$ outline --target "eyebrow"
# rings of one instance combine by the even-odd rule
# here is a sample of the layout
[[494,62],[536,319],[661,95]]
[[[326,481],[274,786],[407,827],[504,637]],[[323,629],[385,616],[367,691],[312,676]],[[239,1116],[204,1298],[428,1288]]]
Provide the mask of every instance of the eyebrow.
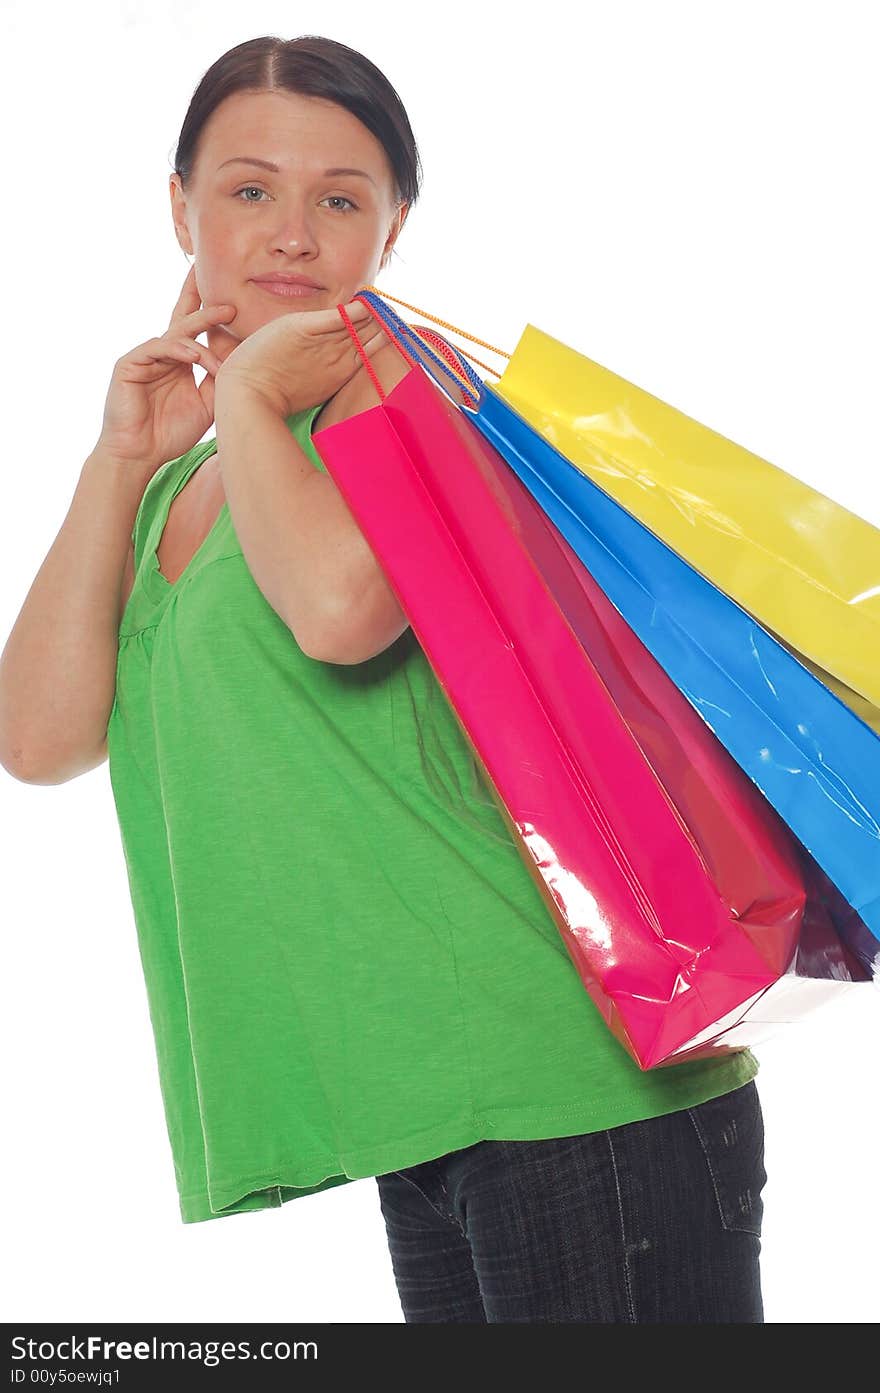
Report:
[[[254,157],[232,157],[218,166],[218,171],[227,165],[236,162],[254,165],[276,173],[280,172],[280,167],[274,163]],[[339,167],[333,167],[324,171],[324,176],[351,175],[364,177],[375,185],[375,182],[367,172],[359,169]]]

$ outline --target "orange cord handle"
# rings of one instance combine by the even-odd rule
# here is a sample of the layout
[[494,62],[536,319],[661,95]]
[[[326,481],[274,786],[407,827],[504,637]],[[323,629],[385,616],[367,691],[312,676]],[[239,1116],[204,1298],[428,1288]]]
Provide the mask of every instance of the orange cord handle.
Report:
[[[410,326],[415,334],[431,344],[449,366],[459,382],[463,396],[477,409],[479,402],[474,396],[472,384],[456,360],[454,351],[438,334],[424,326]],[[350,335],[382,403],[387,395],[381,385],[356,329],[343,305],[339,303],[336,307]],[[354,297],[366,305],[377,322],[401,353],[411,367],[421,366],[416,358],[410,354],[385,322],[375,307],[358,295]]]
[[[371,291],[380,297],[413,310],[423,315],[437,324],[458,334],[472,342],[488,349],[509,360],[512,355],[474,336],[444,320],[437,317],[372,285],[367,285],[361,288]],[[457,349],[478,366],[484,368],[495,376],[501,377],[497,370],[485,364],[464,349]],[[422,326],[409,325],[415,332],[419,333]]]

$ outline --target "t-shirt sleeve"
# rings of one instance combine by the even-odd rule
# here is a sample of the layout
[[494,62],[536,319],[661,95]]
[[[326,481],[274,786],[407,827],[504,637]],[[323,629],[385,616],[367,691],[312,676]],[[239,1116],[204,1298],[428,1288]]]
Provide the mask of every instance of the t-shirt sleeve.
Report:
[[320,403],[302,412],[294,413],[286,418],[286,423],[292,435],[306,455],[320,472],[328,474],[326,466],[316,448],[312,439],[312,429],[316,417],[325,403]]

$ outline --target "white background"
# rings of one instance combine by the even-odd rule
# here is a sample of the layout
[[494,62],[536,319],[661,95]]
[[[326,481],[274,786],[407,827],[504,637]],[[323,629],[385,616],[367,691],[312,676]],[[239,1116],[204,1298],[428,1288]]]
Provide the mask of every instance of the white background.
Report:
[[[425,165],[424,187],[379,287],[512,352],[529,321],[880,524],[880,479],[875,410],[878,384],[877,49],[869,39],[872,5],[852,3],[639,3],[447,4],[432,11],[427,44],[413,2],[295,4],[189,0],[41,6],[6,0],[1,21],[3,164],[3,506],[0,512],[0,639],[3,643],[68,508],[81,465],[97,440],[111,367],[120,353],[164,329],[188,267],[173,234],[167,183],[180,126],[200,74],[230,46],[261,34],[323,34],[361,50],[387,74],[407,107]],[[124,865],[106,765],[57,788],[22,785],[0,770],[4,976],[2,1031],[7,1128],[2,1160],[5,1319],[402,1321],[374,1181],[369,1179],[269,1210],[184,1227],[180,1222]],[[880,1315],[875,1187],[880,996],[868,985],[853,1006],[829,1009],[756,1050],[767,1136],[763,1281],[767,1322],[870,1322]]]

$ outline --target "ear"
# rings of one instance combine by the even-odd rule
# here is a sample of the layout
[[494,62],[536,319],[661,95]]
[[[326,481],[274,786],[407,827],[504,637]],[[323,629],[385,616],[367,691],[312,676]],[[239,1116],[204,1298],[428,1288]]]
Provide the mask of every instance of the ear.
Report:
[[383,251],[379,269],[382,270],[389,263],[395,243],[402,229],[409,211],[409,204],[402,203],[396,216],[395,224]]
[[169,190],[175,234],[179,244],[185,253],[194,255],[192,241],[186,224],[185,211],[185,198],[178,173],[174,172],[169,177]]

